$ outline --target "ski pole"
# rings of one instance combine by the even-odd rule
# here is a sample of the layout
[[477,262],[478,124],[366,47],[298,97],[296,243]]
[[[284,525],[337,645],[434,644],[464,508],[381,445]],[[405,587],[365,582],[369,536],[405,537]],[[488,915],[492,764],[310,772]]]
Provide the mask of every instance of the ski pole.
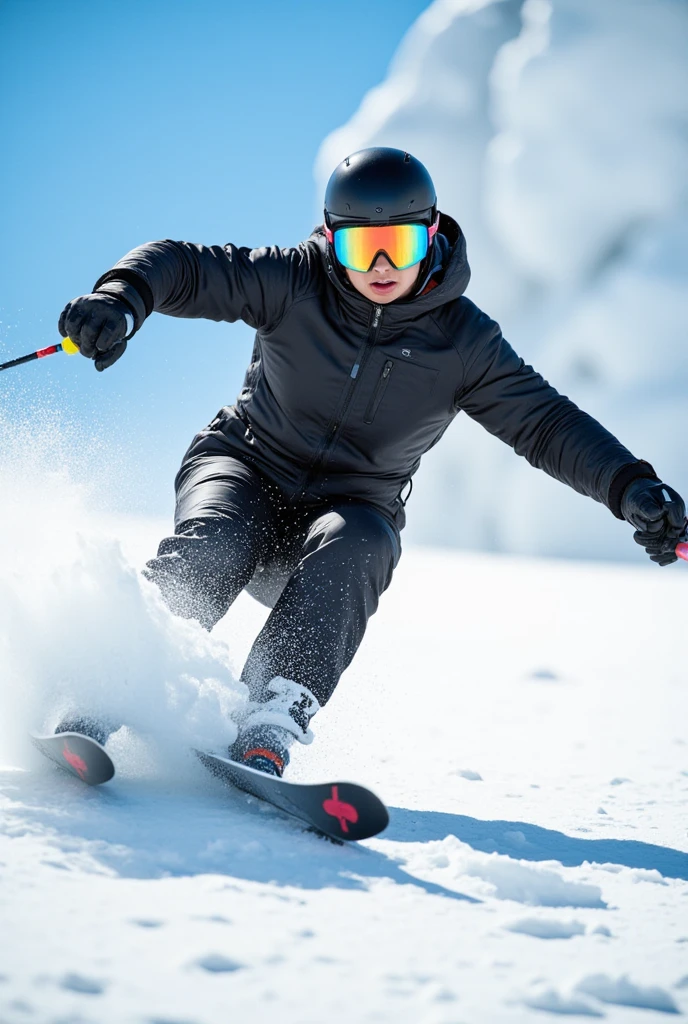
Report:
[[684,530],[675,549],[675,554],[682,559],[688,561],[688,518],[685,519]]
[[80,351],[78,347],[70,338],[64,338],[61,343],[45,348],[21,357],[0,364],[0,371],[8,369],[34,360],[43,358],[62,351],[70,355],[75,354]]

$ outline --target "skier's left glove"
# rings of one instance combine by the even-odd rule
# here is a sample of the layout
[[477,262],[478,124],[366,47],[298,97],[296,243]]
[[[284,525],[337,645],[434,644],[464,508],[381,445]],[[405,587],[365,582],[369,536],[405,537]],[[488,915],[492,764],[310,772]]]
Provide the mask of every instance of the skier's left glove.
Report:
[[625,519],[636,529],[634,540],[644,548],[652,560],[662,566],[667,565],[677,560],[675,548],[686,532],[686,508],[683,498],[672,488],[661,482],[640,478],[632,481],[625,489],[621,501],[621,511]]

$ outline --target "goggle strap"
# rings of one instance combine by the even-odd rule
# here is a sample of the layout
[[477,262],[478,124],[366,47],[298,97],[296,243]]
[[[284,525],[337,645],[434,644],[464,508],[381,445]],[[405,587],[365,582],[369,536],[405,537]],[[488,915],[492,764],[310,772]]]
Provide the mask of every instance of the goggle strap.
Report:
[[[434,223],[428,227],[428,237],[430,241],[437,232],[439,227],[439,222],[440,216],[438,212]],[[326,239],[328,243],[332,245],[334,242],[334,232],[324,222],[323,226]]]

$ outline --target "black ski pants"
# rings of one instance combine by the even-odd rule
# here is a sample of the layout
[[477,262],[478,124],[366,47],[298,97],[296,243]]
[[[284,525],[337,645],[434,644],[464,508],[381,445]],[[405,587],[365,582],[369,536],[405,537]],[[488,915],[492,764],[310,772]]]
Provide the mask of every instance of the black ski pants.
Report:
[[380,595],[388,586],[401,552],[398,532],[378,511],[365,503],[343,500],[317,505],[291,504],[276,485],[253,466],[227,453],[226,445],[201,434],[187,454],[176,481],[175,533],[160,543],[157,557],[148,562],[143,574],[158,585],[171,611],[183,617],[194,618],[210,631],[244,588],[273,610],[253,646],[241,675],[254,701],[264,698],[266,684],[277,675],[307,686],[323,706],[361,643],[369,617],[376,611]]

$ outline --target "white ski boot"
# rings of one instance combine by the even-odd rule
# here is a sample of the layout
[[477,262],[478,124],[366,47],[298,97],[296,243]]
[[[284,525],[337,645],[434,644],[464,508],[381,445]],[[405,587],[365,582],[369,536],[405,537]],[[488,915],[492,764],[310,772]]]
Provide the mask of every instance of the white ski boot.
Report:
[[311,717],[320,709],[319,703],[309,689],[291,680],[276,676],[267,686],[266,700],[250,702],[240,720],[238,738],[229,750],[230,759],[281,778],[289,762],[289,749],[296,740],[309,745],[314,737],[309,725]]

